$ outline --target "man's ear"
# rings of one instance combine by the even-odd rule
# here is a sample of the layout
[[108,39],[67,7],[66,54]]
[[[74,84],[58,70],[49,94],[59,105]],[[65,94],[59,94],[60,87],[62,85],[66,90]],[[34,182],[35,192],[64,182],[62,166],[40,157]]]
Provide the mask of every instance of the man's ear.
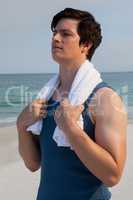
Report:
[[85,53],[86,52],[87,54],[88,50],[90,50],[93,45],[93,43],[91,42],[87,42],[83,44],[82,45],[82,53]]
[[88,50],[92,48],[91,47],[93,46],[93,43],[91,42],[86,42],[84,45]]

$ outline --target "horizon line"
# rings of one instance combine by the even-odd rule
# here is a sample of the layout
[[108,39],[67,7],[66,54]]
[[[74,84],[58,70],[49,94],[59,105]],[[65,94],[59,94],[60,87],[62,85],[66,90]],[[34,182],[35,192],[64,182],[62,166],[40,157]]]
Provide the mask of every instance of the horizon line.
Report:
[[[11,72],[7,73],[0,73],[0,75],[9,75],[22,74],[55,74],[58,72],[31,72],[33,73],[27,72],[22,73],[20,72],[9,73]],[[124,72],[129,73],[131,72],[132,74],[133,71],[102,71],[99,73],[126,73]]]

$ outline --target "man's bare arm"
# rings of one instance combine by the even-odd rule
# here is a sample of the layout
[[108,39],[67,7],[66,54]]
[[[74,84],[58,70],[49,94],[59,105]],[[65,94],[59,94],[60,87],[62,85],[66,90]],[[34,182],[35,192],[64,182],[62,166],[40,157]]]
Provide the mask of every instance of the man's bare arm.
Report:
[[96,106],[96,110],[97,112],[95,117],[96,119],[95,131],[95,135],[96,143],[78,126],[74,122],[66,131],[69,140],[75,152],[79,158],[89,170],[105,184],[110,187],[118,183],[122,174],[126,157],[126,132],[127,120],[126,113],[124,111],[122,103],[120,99],[117,95],[113,98],[114,92],[110,90],[106,89],[101,89],[102,93],[104,91],[103,95],[101,96],[101,92],[98,92],[98,98],[100,95],[101,97],[100,101]]
[[34,100],[31,105],[28,106],[22,111],[17,120],[18,137],[19,143],[19,151],[22,158],[23,159],[26,166],[30,171],[35,171],[39,169],[40,167],[40,162],[41,158],[40,147],[38,139],[38,136],[33,135],[31,132],[27,132],[27,127],[34,123],[38,120],[41,119],[46,112],[44,109],[44,105],[45,101],[43,100]]
[[17,122],[18,135],[19,147],[19,152],[26,166],[29,170],[34,172],[35,171],[40,168],[40,151],[39,144],[36,137],[31,133],[26,131],[27,127],[24,122],[25,120],[29,115],[29,111],[28,107],[26,107],[19,116]]

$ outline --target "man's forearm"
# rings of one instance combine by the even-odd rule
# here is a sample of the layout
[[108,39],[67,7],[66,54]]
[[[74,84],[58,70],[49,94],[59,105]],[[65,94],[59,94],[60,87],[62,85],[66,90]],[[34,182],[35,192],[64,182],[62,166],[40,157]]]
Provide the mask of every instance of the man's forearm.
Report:
[[26,166],[26,167],[32,171],[37,171],[35,170],[39,169],[40,165],[40,151],[39,146],[36,139],[35,140],[35,136],[34,136],[30,133],[26,131],[26,127],[25,129],[22,125],[20,127],[20,120],[17,124],[18,132],[19,146],[19,150],[20,154],[23,159]]
[[115,185],[116,181],[117,183],[118,175],[118,168],[116,163],[111,154],[104,149],[93,141],[81,128],[76,125],[74,125],[68,130],[67,128],[67,136],[72,147],[79,158],[88,169],[98,178],[103,181],[106,185],[111,186]]

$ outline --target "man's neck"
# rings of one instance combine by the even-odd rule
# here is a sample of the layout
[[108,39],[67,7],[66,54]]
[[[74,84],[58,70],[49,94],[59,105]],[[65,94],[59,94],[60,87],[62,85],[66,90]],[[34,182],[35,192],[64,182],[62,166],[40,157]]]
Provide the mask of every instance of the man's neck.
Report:
[[68,93],[70,89],[73,81],[77,72],[81,65],[82,64],[86,61],[84,60],[80,60],[79,62],[67,63],[60,65],[59,71],[60,77],[60,83],[59,88],[63,91],[68,91]]

